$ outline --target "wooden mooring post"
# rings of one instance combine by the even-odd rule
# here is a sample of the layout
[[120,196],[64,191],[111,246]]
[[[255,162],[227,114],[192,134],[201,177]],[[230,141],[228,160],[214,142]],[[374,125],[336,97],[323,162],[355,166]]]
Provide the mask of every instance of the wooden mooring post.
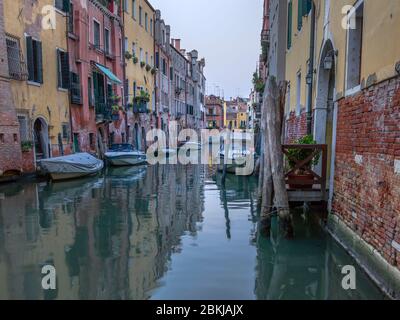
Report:
[[262,121],[265,126],[264,137],[264,148],[262,202],[261,208],[262,212],[261,227],[263,228],[262,232],[266,234],[270,234],[270,221],[273,208],[275,208],[278,214],[285,233],[287,237],[293,237],[293,232],[292,219],[291,219],[288,196],[286,188],[286,182],[284,168],[284,160],[281,141],[282,133],[283,113],[285,101],[286,89],[286,82],[282,82],[279,89],[275,77],[270,76],[267,81],[264,96],[262,111]]

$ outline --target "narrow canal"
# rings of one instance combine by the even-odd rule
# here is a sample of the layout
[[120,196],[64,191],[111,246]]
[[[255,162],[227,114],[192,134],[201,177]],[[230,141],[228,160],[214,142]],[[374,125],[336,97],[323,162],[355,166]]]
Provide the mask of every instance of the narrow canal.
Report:
[[[160,166],[111,169],[99,177],[56,183],[18,183],[0,186],[0,299],[238,299],[380,299],[385,298],[361,270],[357,268],[357,290],[342,290],[341,266],[357,264],[320,228],[317,215],[299,212],[294,215],[296,238],[292,240],[282,239],[275,225],[272,237],[267,239],[257,234],[257,180],[252,178],[228,176],[224,189],[213,169],[203,166],[166,166]],[[57,290],[44,291],[41,286],[41,267],[47,264],[55,265],[57,275]]]

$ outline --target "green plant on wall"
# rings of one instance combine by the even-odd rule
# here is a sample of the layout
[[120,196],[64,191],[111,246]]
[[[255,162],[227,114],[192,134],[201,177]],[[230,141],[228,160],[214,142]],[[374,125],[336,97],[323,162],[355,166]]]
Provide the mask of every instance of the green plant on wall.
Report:
[[21,144],[21,148],[22,152],[27,152],[31,151],[33,147],[33,143],[30,141],[22,141]]
[[[287,157],[286,157],[290,168],[293,169],[296,165],[297,162],[300,162],[306,160],[314,151],[315,150],[307,149],[290,149],[290,147],[287,151]],[[315,145],[316,143],[312,135],[307,135],[295,141],[294,144],[303,145]],[[319,162],[320,158],[320,154],[319,153],[309,162],[303,166],[309,169],[313,166],[317,165]]]
[[253,84],[256,92],[261,93],[263,93],[265,88],[265,83],[259,76],[257,72],[256,71],[253,75]]
[[132,60],[134,64],[137,64],[138,63],[138,59],[135,55]]
[[148,102],[150,101],[150,97],[149,93],[143,90],[140,90],[139,94],[135,97],[133,98],[133,102],[136,103],[144,102]]

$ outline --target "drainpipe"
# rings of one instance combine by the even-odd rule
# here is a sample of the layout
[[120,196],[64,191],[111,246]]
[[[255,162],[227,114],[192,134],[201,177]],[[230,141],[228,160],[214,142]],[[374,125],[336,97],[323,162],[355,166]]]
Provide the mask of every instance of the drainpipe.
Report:
[[308,100],[306,112],[307,122],[307,134],[312,134],[312,100],[313,87],[314,65],[315,31],[315,4],[313,0],[311,3],[312,8],[311,11],[311,21],[310,42],[309,63],[309,67],[308,74],[311,80],[309,84],[308,85]]

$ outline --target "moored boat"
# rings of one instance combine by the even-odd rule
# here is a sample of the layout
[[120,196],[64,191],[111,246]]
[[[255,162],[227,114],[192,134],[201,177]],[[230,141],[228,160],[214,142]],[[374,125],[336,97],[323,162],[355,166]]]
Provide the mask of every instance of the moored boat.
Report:
[[131,166],[145,164],[147,160],[146,154],[140,151],[134,149],[132,145],[128,144],[115,144],[111,146],[108,152],[105,153],[105,160],[113,166]]
[[64,180],[78,178],[96,174],[102,170],[104,165],[103,161],[87,153],[79,153],[70,155],[40,160],[40,167],[51,176],[52,180]]

